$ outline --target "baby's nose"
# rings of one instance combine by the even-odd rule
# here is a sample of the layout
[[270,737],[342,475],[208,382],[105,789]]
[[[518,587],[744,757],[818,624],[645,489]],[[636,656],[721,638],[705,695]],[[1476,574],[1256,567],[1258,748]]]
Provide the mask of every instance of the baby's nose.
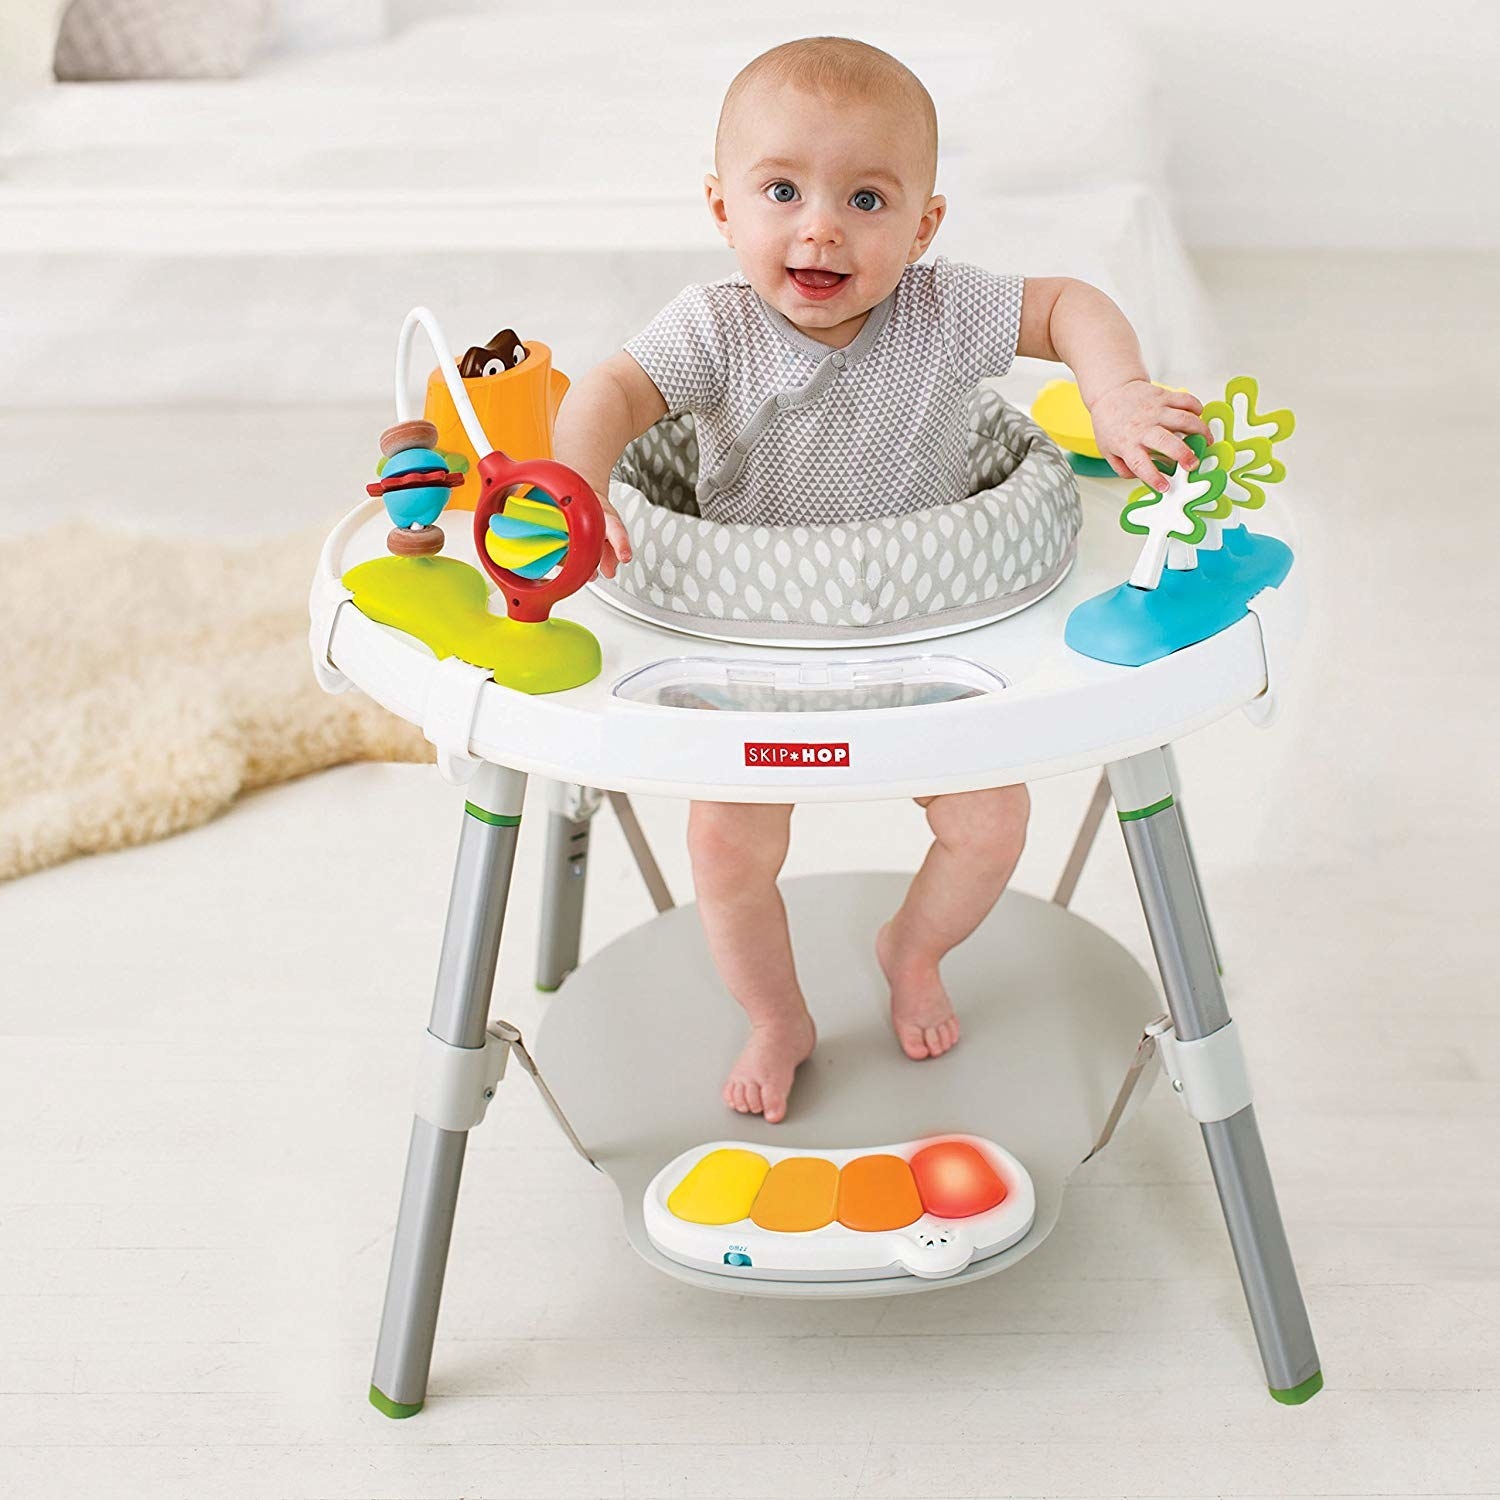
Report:
[[841,244],[842,235],[837,223],[833,216],[817,214],[809,217],[803,224],[802,237],[807,242],[821,244]]

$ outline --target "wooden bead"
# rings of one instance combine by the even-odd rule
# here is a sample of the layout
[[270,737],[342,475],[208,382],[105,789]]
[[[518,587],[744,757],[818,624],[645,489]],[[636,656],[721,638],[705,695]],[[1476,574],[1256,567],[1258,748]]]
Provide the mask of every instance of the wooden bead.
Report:
[[394,424],[382,432],[379,443],[382,455],[388,458],[400,452],[415,448],[433,448],[438,438],[437,428],[431,423],[421,418]]
[[415,529],[395,527],[388,533],[387,542],[388,551],[398,556],[417,556],[432,555],[441,551],[445,542],[444,532],[436,524]]

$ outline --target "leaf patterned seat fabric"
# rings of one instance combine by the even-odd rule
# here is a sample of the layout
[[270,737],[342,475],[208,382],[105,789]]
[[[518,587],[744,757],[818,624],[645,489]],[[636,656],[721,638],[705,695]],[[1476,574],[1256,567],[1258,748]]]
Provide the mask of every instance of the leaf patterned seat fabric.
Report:
[[691,413],[663,419],[627,449],[614,472],[610,495],[630,534],[635,558],[612,579],[596,578],[593,587],[625,608],[666,625],[726,638],[844,641],[900,636],[925,629],[962,628],[1024,608],[1050,591],[1071,566],[1082,516],[1075,477],[1062,454],[1026,416],[1006,403],[992,386],[982,383],[969,396],[968,499],[847,524],[774,526],[710,523],[696,513],[698,447]]

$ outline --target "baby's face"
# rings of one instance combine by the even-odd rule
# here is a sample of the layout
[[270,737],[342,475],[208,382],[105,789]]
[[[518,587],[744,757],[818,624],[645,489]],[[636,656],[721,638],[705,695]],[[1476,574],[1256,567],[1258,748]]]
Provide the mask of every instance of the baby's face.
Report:
[[946,201],[927,192],[931,166],[917,121],[878,103],[830,99],[787,87],[749,92],[741,100],[718,163],[722,175],[705,179],[708,202],[721,233],[735,250],[742,272],[761,297],[804,331],[823,342],[848,342],[866,313],[894,290],[905,267],[925,253],[945,211]]

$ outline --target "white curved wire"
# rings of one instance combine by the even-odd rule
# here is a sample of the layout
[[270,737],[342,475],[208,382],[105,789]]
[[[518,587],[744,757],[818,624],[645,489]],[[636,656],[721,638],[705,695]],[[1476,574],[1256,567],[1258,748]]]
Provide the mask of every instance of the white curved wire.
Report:
[[417,306],[406,315],[398,338],[395,369],[395,402],[398,421],[407,421],[422,416],[424,393],[414,401],[408,379],[412,338],[418,324],[425,331],[454,404],[461,424],[477,456],[482,459],[493,450],[468,396],[445,336],[434,315],[425,307]]

